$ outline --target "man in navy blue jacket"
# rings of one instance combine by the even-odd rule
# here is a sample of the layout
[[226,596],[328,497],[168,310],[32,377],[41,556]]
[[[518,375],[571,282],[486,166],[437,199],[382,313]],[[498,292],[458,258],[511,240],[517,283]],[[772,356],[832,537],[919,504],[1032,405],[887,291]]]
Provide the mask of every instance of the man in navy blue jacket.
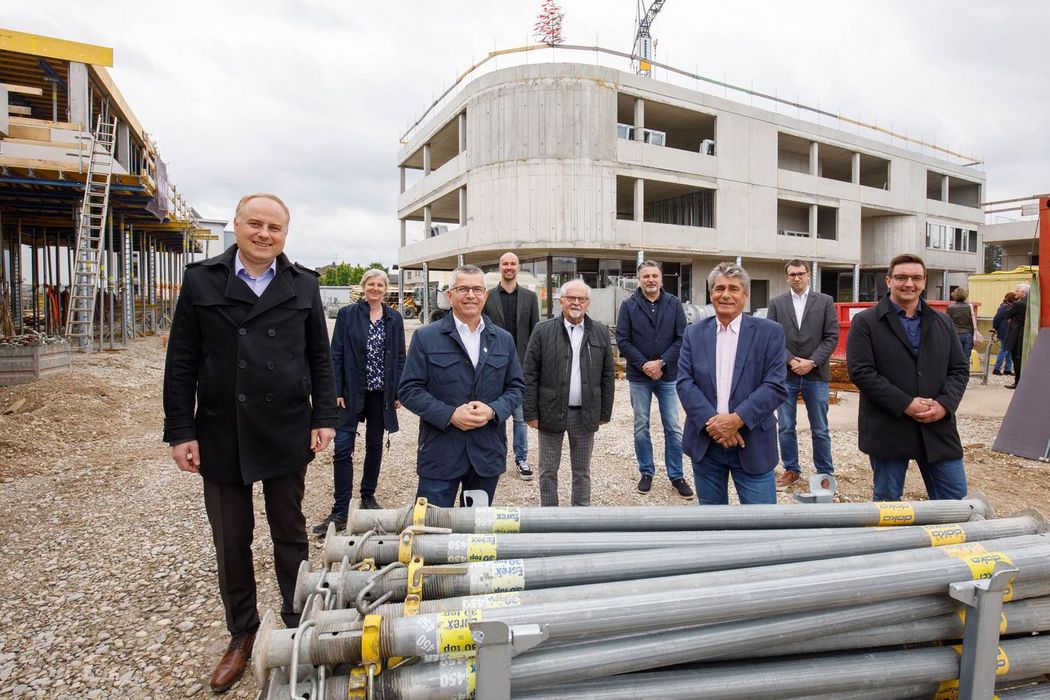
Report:
[[773,471],[778,461],[776,410],[787,397],[785,333],[779,323],[742,314],[750,291],[750,277],[744,268],[731,263],[721,263],[712,270],[708,280],[716,315],[687,328],[682,345],[677,389],[687,416],[684,446],[692,461],[700,505],[728,503],[728,479],[731,474],[741,504],[776,504],[776,483]]
[[675,385],[679,356],[686,319],[679,299],[662,289],[662,272],[658,263],[646,260],[638,265],[639,289],[622,303],[616,322],[616,338],[619,351],[627,360],[627,374],[634,417],[634,440],[636,456],[641,477],[637,489],[642,494],[650,492],[655,469],[650,431],[650,414],[653,394],[657,397],[665,438],[665,467],[672,485],[682,498],[691,499],[695,495],[683,475],[682,464],[682,433],[679,422]]
[[418,485],[416,495],[437,506],[453,507],[458,491],[484,490],[492,504],[499,477],[506,469],[507,448],[505,421],[522,402],[524,387],[522,371],[512,335],[492,323],[487,323],[482,313],[487,294],[483,272],[474,265],[463,265],[454,270],[448,294],[453,310],[440,321],[426,325],[414,333],[398,392],[401,404],[420,417],[417,462]]

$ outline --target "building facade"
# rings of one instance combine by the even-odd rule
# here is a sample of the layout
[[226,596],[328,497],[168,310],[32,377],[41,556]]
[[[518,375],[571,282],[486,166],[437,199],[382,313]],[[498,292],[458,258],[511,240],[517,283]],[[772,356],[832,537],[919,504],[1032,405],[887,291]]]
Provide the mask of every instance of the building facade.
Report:
[[719,261],[738,258],[753,276],[751,309],[763,308],[770,297],[785,290],[783,262],[793,257],[813,261],[815,286],[841,301],[874,300],[885,291],[883,278],[888,260],[900,252],[918,252],[928,261],[930,298],[945,298],[950,274],[978,272],[982,263],[980,235],[983,171],[716,96],[597,65],[544,63],[501,69],[473,80],[439,112],[419,127],[399,151],[401,244],[400,268],[450,269],[462,260],[493,270],[504,251],[517,251],[523,267],[540,281],[541,303],[546,314],[560,284],[579,276],[597,290],[631,290],[637,262],[644,257],[662,262],[666,287],[687,302],[706,303],[706,273]]

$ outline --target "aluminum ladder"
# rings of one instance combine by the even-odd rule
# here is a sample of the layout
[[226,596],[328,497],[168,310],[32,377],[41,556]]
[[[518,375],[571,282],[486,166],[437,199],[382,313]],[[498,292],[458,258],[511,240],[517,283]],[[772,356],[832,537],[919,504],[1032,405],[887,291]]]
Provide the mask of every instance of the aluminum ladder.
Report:
[[98,118],[92,141],[90,158],[85,183],[85,192],[78,222],[77,241],[72,279],[70,301],[66,327],[66,337],[72,349],[90,352],[96,301],[100,280],[100,268],[102,260],[104,231],[109,205],[110,186],[114,160],[113,153],[115,138],[115,120],[109,117],[108,110],[104,108]]

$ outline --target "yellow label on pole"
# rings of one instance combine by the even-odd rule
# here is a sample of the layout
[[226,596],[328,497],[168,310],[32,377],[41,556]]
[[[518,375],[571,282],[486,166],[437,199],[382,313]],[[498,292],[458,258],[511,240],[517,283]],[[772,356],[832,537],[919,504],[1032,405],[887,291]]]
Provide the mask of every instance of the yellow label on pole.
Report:
[[1004,591],[1003,596],[1003,601],[1008,602],[1013,600],[1015,594],[1014,583],[1012,579],[1007,585]]
[[467,541],[467,555],[466,560],[470,562],[485,561],[492,561],[497,559],[497,540],[495,534],[469,534]]
[[[1000,635],[1005,634],[1008,628],[1008,620],[1004,611],[1001,615],[999,631]],[[957,614],[964,625],[966,620],[966,609],[964,608],[957,611]]]
[[914,509],[912,505],[908,503],[892,502],[880,502],[876,504],[879,510],[879,518],[878,525],[883,526],[910,525],[914,523],[915,518]]
[[492,527],[492,533],[512,533],[520,531],[520,509],[507,507],[508,508],[493,508],[494,520]]
[[949,525],[932,525],[922,526],[930,538],[931,546],[941,546],[966,542],[966,536],[965,532],[961,526],[957,524]]
[[1012,565],[1012,562],[1006,554],[994,551],[977,554],[972,554],[958,557],[966,563],[970,570],[973,581],[974,580],[990,579],[993,571],[997,563],[1001,562]]
[[473,697],[476,689],[476,656],[457,655],[449,657],[443,657],[438,661],[439,683],[442,693],[442,697],[466,700]]
[[954,679],[941,682],[933,698],[935,700],[958,700],[959,686],[959,679]]
[[447,654],[472,650],[475,648],[472,636],[469,627],[470,623],[482,620],[483,611],[475,609],[470,610],[448,611],[438,614],[437,639],[438,653]]

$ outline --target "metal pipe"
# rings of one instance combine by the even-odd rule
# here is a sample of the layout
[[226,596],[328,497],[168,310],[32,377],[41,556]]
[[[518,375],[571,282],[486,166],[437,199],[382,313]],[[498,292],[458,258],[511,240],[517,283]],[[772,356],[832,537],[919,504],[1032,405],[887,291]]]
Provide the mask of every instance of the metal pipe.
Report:
[[[849,536],[830,539],[817,538],[753,543],[746,547],[732,544],[716,547],[679,547],[663,549],[621,551],[614,556],[604,553],[539,558],[470,562],[455,567],[459,574],[445,567],[446,574],[422,576],[422,596],[425,600],[636,579],[644,579],[690,573],[743,568],[933,546],[941,543],[978,541],[1045,532],[1045,523],[1031,516],[1015,518],[912,528],[892,528],[881,530],[858,528]],[[297,611],[305,603],[306,597],[319,588],[326,587],[336,591],[337,607],[348,607],[367,586],[371,601],[384,596],[391,602],[406,600],[409,574],[404,568],[380,577],[374,572],[321,570],[310,574],[307,561],[297,580],[295,600]]]
[[[952,648],[933,647],[924,649],[836,655],[815,659],[793,659],[774,662],[740,663],[695,669],[633,674],[595,681],[544,688],[514,695],[520,700],[571,698],[578,700],[635,700],[639,697],[659,697],[663,700],[682,700],[700,697],[724,700],[743,700],[758,697],[789,697],[801,694],[830,693],[883,686],[888,678],[895,684],[942,683],[958,678],[960,654]],[[1050,672],[1050,635],[1002,641],[1001,647],[1009,663],[1009,669],[998,678],[1007,681]]]
[[[1050,535],[1038,535],[989,541],[996,550],[972,557],[946,555],[942,548],[855,557],[782,566],[814,566],[851,560],[854,565],[846,570],[756,581],[737,576],[743,583],[652,592],[642,594],[486,610],[472,609],[381,620],[376,643],[382,658],[397,656],[448,655],[473,648],[468,628],[470,621],[499,620],[509,625],[528,624],[545,625],[551,641],[586,638],[776,614],[786,608],[801,612],[830,606],[876,602],[902,597],[941,593],[951,583],[980,577],[997,560],[1007,559],[1020,569],[1018,582],[1050,576]],[[361,633],[350,623],[336,635],[327,634],[328,612],[318,612],[316,625],[295,640],[296,630],[260,630],[253,655],[253,665],[262,675],[269,668],[286,665],[294,643],[300,646],[303,664],[358,662],[362,659]],[[888,565],[885,558],[908,554],[914,561]],[[866,568],[855,563],[866,558],[870,561]],[[1033,540],[1032,546],[1024,546],[1023,540]]]
[[[821,528],[663,531],[656,535],[650,532],[595,532],[509,533],[462,533],[448,534],[418,533],[411,536],[408,558],[419,557],[429,564],[457,563],[506,559],[531,558],[640,549],[668,548],[682,546],[711,546],[781,540],[822,538],[826,540],[834,540],[872,531],[855,527]],[[322,564],[335,564],[348,557],[351,564],[370,558],[379,566],[407,558],[400,556],[403,535],[392,534],[376,535],[363,534],[337,535],[333,525],[325,540],[322,555]],[[1031,518],[1045,529],[1047,521],[1035,511],[1025,511],[1017,516]],[[896,526],[893,531],[925,533],[924,526]],[[946,543],[964,541],[946,534],[938,538]],[[1005,522],[1009,519],[986,522]]]
[[[913,525],[954,523],[972,520],[976,516],[991,518],[994,514],[986,498],[959,500],[876,503],[833,503],[732,506],[705,506],[701,508],[670,506],[640,508],[634,507],[532,507],[447,508],[410,506],[398,509],[363,510],[351,509],[348,515],[347,534],[355,534],[375,530],[381,532],[400,532],[413,525],[448,528],[458,533],[521,532],[579,532],[747,529]],[[421,511],[423,522],[414,522]]]

